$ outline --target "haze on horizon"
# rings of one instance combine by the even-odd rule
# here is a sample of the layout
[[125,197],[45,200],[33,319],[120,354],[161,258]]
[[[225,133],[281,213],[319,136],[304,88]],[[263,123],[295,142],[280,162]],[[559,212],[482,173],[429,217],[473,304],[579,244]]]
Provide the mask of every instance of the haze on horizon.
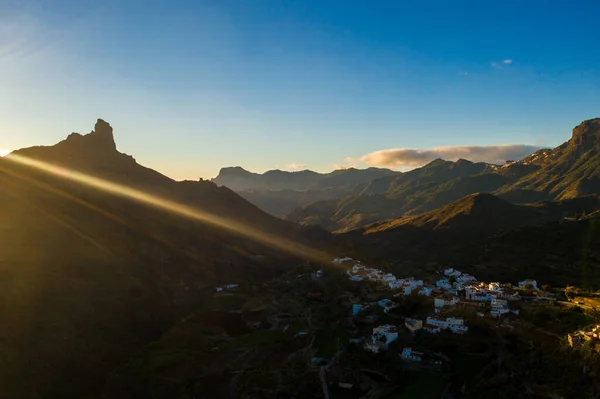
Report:
[[505,1],[500,3],[432,1],[426,5],[386,1],[374,6],[366,2],[345,2],[343,8],[334,2],[212,1],[137,1],[9,0],[0,2],[0,144],[1,152],[34,145],[50,145],[64,139],[70,132],[88,133],[98,117],[113,125],[119,150],[133,155],[141,163],[177,179],[213,178],[221,167],[238,165],[256,173],[272,169],[329,171],[334,168],[376,166],[403,169],[419,166],[437,157],[493,162],[522,157],[540,147],[553,147],[567,140],[571,128],[583,120],[599,116],[600,63],[595,19],[600,12],[600,4],[589,2],[529,2]]

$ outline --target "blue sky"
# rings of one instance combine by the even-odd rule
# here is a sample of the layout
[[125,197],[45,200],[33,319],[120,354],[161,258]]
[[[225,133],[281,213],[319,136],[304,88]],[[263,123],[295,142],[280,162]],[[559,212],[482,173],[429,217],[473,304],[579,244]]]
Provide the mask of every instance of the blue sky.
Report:
[[600,3],[593,1],[301,1],[200,1],[106,0],[100,1],[0,0],[0,150],[57,142],[71,132],[90,132],[97,117],[112,123],[119,149],[136,157],[139,162],[175,178],[213,178],[223,166],[242,166],[251,171],[303,168],[326,171],[346,165],[410,168],[435,156],[494,159],[517,156],[536,146],[555,146],[569,139],[571,129],[584,119],[600,116],[600,45],[597,25]]

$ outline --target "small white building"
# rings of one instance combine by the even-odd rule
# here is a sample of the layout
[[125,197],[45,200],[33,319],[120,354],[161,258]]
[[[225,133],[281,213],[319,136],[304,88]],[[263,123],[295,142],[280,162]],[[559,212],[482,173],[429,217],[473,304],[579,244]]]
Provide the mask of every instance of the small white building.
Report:
[[439,288],[446,289],[451,289],[452,287],[452,286],[448,279],[441,279],[436,282],[436,286]]
[[403,286],[403,282],[399,280],[394,280],[389,282],[388,283],[388,287],[389,285],[390,289],[394,289],[395,290],[400,288]]
[[428,332],[431,333],[436,334],[441,332],[441,328],[438,326],[430,324],[426,324],[423,326],[423,330]]
[[398,328],[393,325],[384,325],[373,328],[372,336],[372,342],[380,341],[384,343],[386,347],[392,342],[398,339]]
[[389,311],[397,306],[392,300],[388,299],[383,299],[379,301],[378,300],[378,305],[384,309],[384,312],[388,313]]
[[410,331],[413,333],[423,328],[423,321],[421,320],[410,318],[406,318],[405,321],[405,327]]
[[539,290],[539,289],[537,285],[537,281],[535,280],[529,279],[525,279],[525,280],[518,283],[518,287],[520,288],[524,288],[526,285],[530,285],[532,286],[534,290]]
[[504,307],[492,307],[490,311],[490,315],[494,317],[498,317],[502,315],[502,314],[506,314],[510,312],[510,311],[508,308]]
[[498,282],[492,282],[488,284],[488,290],[494,292],[498,292],[502,290],[501,284]]
[[496,298],[498,297],[493,297],[491,301],[491,306],[494,307],[507,307],[508,305],[508,300],[504,299]]
[[449,269],[444,270],[444,275],[448,277],[457,277],[461,275],[462,273],[459,271],[452,268],[447,268]]
[[426,325],[439,327],[441,329],[448,329],[454,333],[458,333],[460,334],[468,332],[468,327],[464,325],[464,319],[454,318],[450,317],[446,318],[438,316],[434,317],[429,316],[426,320]]
[[333,263],[335,264],[339,264],[343,263],[347,261],[352,261],[353,259],[349,257],[345,257],[343,258],[337,258],[333,259]]
[[477,280],[474,276],[467,274],[463,274],[455,279],[458,282],[468,283],[466,282],[472,283],[477,282]]
[[457,304],[458,303],[458,299],[457,297],[447,298],[441,297],[437,297],[435,298],[434,299],[434,305],[436,308],[440,308],[446,306],[453,306]]
[[430,296],[431,296],[433,289],[433,287],[427,286],[423,286],[418,292],[419,295]]
[[492,296],[486,289],[474,286],[469,286],[465,288],[465,293],[466,299],[476,301],[485,302],[489,302],[492,300]]
[[409,361],[417,362],[421,362],[423,358],[423,353],[421,352],[414,351],[409,347],[405,347],[400,355],[402,359]]

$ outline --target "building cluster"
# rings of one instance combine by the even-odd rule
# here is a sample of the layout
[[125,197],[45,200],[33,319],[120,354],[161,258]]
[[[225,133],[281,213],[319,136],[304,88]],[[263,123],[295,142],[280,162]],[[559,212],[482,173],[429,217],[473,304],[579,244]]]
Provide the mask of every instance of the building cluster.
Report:
[[595,326],[591,330],[587,331],[583,331],[581,330],[567,336],[568,340],[570,346],[575,347],[579,347],[583,345],[587,342],[594,344],[600,344],[600,324]]
[[[346,272],[351,281],[368,281],[375,282],[396,292],[392,297],[400,297],[410,295],[421,295],[432,297],[434,306],[432,314],[424,320],[413,318],[405,318],[404,327],[413,334],[421,330],[434,334],[440,333],[444,330],[455,334],[468,334],[469,328],[462,318],[451,317],[446,315],[445,308],[461,305],[476,307],[478,317],[484,317],[487,308],[491,316],[497,318],[509,313],[518,314],[518,310],[510,310],[509,305],[510,301],[522,299],[519,294],[510,284],[502,284],[498,282],[485,283],[480,281],[472,275],[450,268],[443,270],[439,279],[434,283],[429,283],[411,277],[403,278],[398,278],[391,273],[387,273],[381,270],[368,267],[350,258],[338,258],[333,263],[353,262]],[[373,328],[371,336],[364,341],[364,348],[369,351],[377,353],[388,348],[389,344],[398,339],[398,326],[387,324]],[[423,353],[414,350],[409,347],[405,347],[400,355],[403,360],[414,362],[423,362]],[[393,300],[385,298],[377,302],[378,307],[382,307],[386,314],[398,306]],[[518,283],[519,288],[532,288],[537,289],[537,281],[528,279]],[[367,307],[360,304],[354,304],[352,308],[352,316],[356,316]]]

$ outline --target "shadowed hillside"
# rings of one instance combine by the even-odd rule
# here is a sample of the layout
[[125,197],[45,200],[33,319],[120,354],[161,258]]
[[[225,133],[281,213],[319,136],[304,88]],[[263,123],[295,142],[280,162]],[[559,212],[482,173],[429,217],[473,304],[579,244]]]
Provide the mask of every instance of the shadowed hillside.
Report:
[[[136,349],[161,333],[195,306],[214,285],[267,278],[280,273],[289,264],[307,258],[318,259],[319,251],[312,251],[313,240],[326,242],[328,234],[317,230],[310,231],[268,215],[226,188],[207,181],[177,182],[138,164],[132,157],[117,152],[110,125],[100,119],[89,135],[73,134],[55,146],[19,150],[0,161],[0,288],[4,294],[1,302],[0,323],[3,327],[0,343],[0,396],[17,398],[58,397],[92,397],[111,368],[123,361]],[[46,170],[31,167],[37,163],[45,166]]]

